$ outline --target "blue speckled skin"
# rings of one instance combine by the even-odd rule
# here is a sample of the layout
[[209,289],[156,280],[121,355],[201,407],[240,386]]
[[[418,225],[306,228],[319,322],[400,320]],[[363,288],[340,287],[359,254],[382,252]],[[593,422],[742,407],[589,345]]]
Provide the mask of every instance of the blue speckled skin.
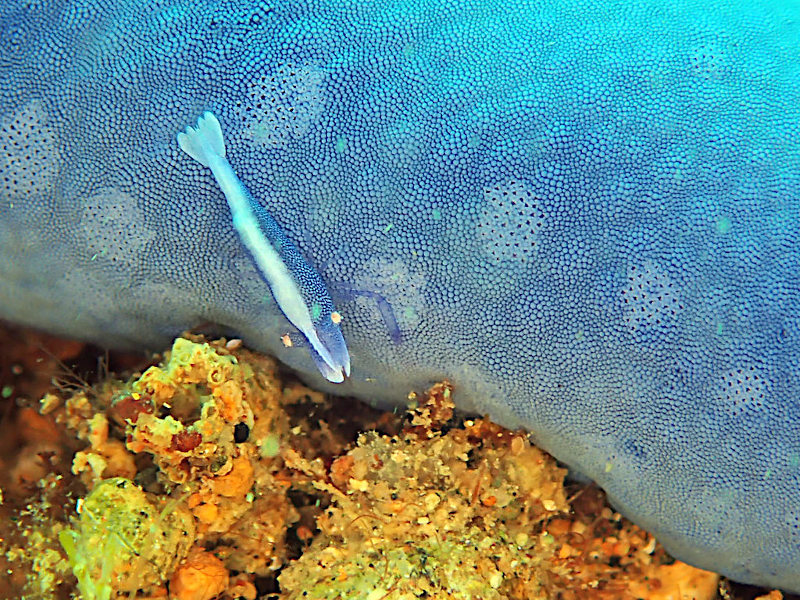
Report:
[[[795,2],[722,1],[712,12],[700,1],[493,2],[429,1],[175,2],[9,1],[0,10],[0,316],[113,345],[163,347],[179,330],[206,322],[218,323],[285,361],[320,387],[382,401],[401,401],[408,389],[449,376],[462,406],[488,412],[508,425],[525,425],[544,448],[599,482],[624,513],[654,533],[679,558],[738,579],[800,591],[800,10]],[[222,121],[233,168],[325,279],[344,318],[342,327],[352,354],[353,377],[342,386],[325,385],[304,348],[284,348],[278,337],[289,330],[231,226],[225,201],[210,174],[179,151],[174,136],[206,109]]]

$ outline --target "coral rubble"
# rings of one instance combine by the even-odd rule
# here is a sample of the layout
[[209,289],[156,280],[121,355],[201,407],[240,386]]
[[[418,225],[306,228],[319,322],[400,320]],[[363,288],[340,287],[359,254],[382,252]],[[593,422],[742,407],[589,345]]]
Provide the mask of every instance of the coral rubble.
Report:
[[468,419],[454,412],[449,383],[436,384],[422,397],[411,396],[406,414],[378,413],[362,407],[342,416],[341,403],[295,383],[283,385],[273,360],[248,352],[236,341],[178,338],[161,362],[124,381],[108,379],[67,394],[54,391],[44,395],[38,412],[26,408],[27,420],[46,432],[52,454],[71,458],[69,472],[58,472],[26,457],[40,457],[42,440],[30,435],[19,453],[19,477],[30,484],[1,507],[7,522],[16,522],[15,532],[2,532],[0,555],[16,597],[31,599],[79,597],[90,600],[126,597],[189,600],[277,598],[400,600],[424,597],[449,599],[714,598],[718,577],[674,561],[646,534],[606,507],[598,489],[564,487],[565,470],[529,442],[525,433],[508,431],[483,418]]

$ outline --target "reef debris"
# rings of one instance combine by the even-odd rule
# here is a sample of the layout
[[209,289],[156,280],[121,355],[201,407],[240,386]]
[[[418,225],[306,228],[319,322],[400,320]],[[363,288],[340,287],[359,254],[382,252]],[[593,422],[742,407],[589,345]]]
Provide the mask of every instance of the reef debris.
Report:
[[[411,393],[407,412],[383,413],[315,392],[295,382],[283,383],[274,361],[244,349],[238,341],[179,337],[161,360],[124,380],[109,379],[65,393],[54,390],[43,395],[37,412],[27,407],[24,414],[46,432],[61,457],[72,457],[69,471],[37,467],[33,489],[0,507],[14,531],[1,532],[0,559],[17,598],[102,600],[124,597],[190,600],[275,598],[401,600],[423,597],[458,599],[651,599],[714,598],[718,577],[672,560],[651,537],[608,507],[600,490],[563,484],[566,471],[520,432],[509,431],[483,418],[468,418],[454,411],[452,386],[442,381],[420,396]],[[18,453],[25,456],[40,440],[32,434]]]

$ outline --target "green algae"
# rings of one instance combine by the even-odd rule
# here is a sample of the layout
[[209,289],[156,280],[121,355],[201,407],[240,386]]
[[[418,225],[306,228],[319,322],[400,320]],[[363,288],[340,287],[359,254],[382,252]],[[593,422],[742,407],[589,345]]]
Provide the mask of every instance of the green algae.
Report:
[[79,517],[74,529],[63,529],[59,534],[59,541],[67,554],[83,600],[109,600],[119,591],[134,592],[149,585],[159,583],[168,576],[187,554],[194,541],[195,529],[191,515],[184,509],[178,507],[176,502],[167,502],[160,510],[147,494],[129,480],[121,478],[112,478],[100,482],[79,505]]

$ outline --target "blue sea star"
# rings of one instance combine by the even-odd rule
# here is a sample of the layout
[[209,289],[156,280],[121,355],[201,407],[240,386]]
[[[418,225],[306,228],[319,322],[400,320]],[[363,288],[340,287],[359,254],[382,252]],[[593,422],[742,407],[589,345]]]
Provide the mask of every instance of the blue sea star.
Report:
[[[320,387],[383,402],[401,402],[409,389],[446,377],[454,381],[461,406],[529,430],[539,445],[598,482],[625,514],[654,533],[676,557],[740,580],[800,591],[800,11],[796,3],[732,1],[713,6],[696,0],[496,1],[230,1],[18,0],[0,5],[0,317],[113,345],[158,348],[183,329],[211,321],[276,355]],[[234,171],[331,291],[352,358],[352,376],[339,386],[324,381],[301,337],[284,317],[233,225],[229,209],[211,173],[180,151],[175,136],[208,110],[219,116]]]

